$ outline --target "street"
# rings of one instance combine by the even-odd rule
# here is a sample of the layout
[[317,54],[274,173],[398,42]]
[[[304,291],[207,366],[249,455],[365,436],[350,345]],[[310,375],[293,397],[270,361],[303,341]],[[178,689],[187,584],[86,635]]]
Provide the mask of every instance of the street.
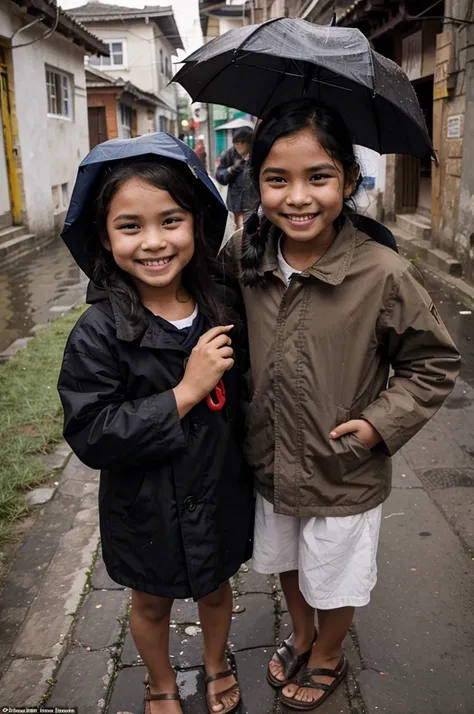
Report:
[[[370,605],[360,610],[346,647],[351,666],[349,678],[319,710],[322,714],[474,714],[474,577],[474,360],[471,336],[474,332],[474,317],[466,307],[450,298],[436,282],[429,280],[429,288],[465,360],[455,391],[432,422],[394,458],[394,490],[385,505],[379,554],[379,579]],[[2,631],[0,705],[37,705],[47,691],[49,706],[77,706],[80,714],[142,713],[144,669],[128,632],[127,619],[130,592],[111,582],[96,551],[98,544],[97,513],[98,474],[84,467],[63,446],[56,456],[65,467],[53,498],[43,508],[16,556],[0,598]],[[236,597],[230,644],[244,696],[243,714],[278,714],[282,711],[265,679],[265,668],[277,642],[292,630],[286,606],[275,577],[259,576],[246,565],[234,580]],[[177,667],[184,714],[205,714],[199,619],[194,602],[175,603],[172,618],[171,639],[172,663]]]

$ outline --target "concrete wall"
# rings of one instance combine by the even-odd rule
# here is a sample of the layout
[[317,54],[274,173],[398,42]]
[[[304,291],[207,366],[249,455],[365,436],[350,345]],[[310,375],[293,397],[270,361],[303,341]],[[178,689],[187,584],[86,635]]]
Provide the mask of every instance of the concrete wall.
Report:
[[[70,195],[80,159],[88,152],[88,132],[83,51],[61,36],[55,35],[47,40],[40,40],[31,45],[13,50],[13,76],[18,127],[18,150],[22,166],[25,219],[31,231],[39,236],[52,234],[62,220],[66,207],[66,198]],[[48,118],[45,68],[46,64],[70,74],[73,106],[73,115],[71,119]],[[17,29],[24,26],[23,16],[8,5],[6,9],[0,7],[0,36],[9,39]],[[22,43],[41,38],[45,28],[41,25],[21,33]],[[64,195],[61,186],[66,184]]]
[[155,114],[154,110],[141,105],[137,105],[136,109],[137,113],[137,129],[138,135],[153,133],[156,131],[156,121]]

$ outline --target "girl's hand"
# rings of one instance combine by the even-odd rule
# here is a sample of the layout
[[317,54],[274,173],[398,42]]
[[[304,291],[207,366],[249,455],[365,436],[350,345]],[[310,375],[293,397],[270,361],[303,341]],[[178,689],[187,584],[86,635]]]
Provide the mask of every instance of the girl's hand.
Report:
[[232,342],[227,333],[235,326],[231,325],[214,327],[199,338],[198,342],[192,351],[187,363],[185,374],[182,380],[173,391],[175,395],[180,419],[184,416],[189,410],[203,399],[214,389],[225,372],[234,366]]
[[346,434],[352,433],[370,450],[382,441],[382,438],[378,432],[368,421],[360,419],[356,420],[351,420],[338,426],[330,434],[330,439],[337,439]]

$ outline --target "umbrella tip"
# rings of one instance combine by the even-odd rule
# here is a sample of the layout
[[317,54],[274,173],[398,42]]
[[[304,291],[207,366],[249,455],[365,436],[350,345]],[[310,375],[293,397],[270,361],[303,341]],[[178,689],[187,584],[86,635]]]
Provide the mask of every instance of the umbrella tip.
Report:
[[336,25],[336,12],[333,12],[332,16],[328,24],[328,26],[332,27]]

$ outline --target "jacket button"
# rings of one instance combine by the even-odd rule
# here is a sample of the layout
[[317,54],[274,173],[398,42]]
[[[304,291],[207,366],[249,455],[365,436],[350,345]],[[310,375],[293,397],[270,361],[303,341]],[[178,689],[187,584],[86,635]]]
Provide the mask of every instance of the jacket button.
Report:
[[195,433],[199,430],[200,424],[199,420],[196,418],[192,418],[190,421],[190,428],[191,432]]
[[195,500],[191,497],[187,497],[184,502],[184,505],[187,510],[191,512],[195,510],[196,509],[196,505]]

